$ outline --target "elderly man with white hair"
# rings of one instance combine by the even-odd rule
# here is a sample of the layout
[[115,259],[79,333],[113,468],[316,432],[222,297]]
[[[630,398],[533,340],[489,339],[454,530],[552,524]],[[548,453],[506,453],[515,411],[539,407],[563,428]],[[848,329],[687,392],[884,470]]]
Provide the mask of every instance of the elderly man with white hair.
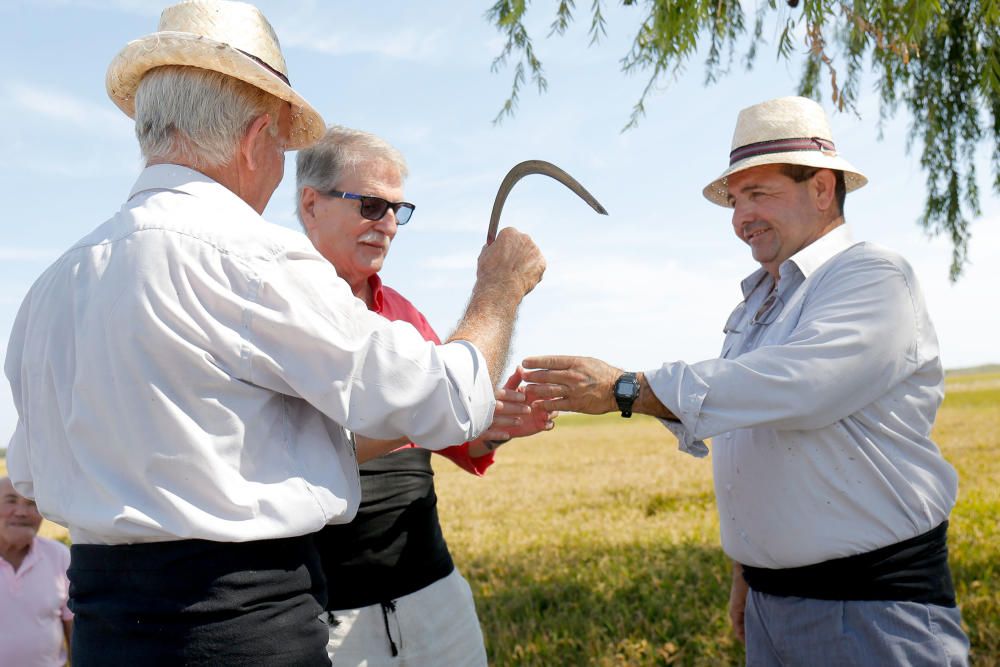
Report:
[[[334,666],[413,664],[421,665],[486,666],[487,658],[470,587],[454,565],[439,522],[430,451],[404,441],[398,450],[361,466],[362,502],[355,520],[348,524],[326,526],[316,537],[327,582],[330,631],[329,653]],[[368,132],[338,126],[330,128],[320,141],[297,155],[297,212],[307,236],[368,309],[391,320],[411,323],[427,340],[438,343],[438,336],[422,313],[399,292],[382,282],[380,275],[397,233],[412,222],[416,206],[404,200],[404,180],[409,172],[403,155],[385,140]],[[458,443],[438,452],[471,474],[483,475],[493,463],[496,448],[511,436],[527,436],[552,427],[549,413],[531,410],[517,390],[521,371],[516,371],[499,391],[493,427],[474,441]]]
[[157,32],[128,44],[113,60],[106,75],[109,96],[134,122],[146,165],[119,211],[64,253],[33,285],[17,313],[5,365],[19,419],[8,450],[9,473],[19,493],[36,500],[43,515],[68,527],[72,538],[71,605],[77,617],[72,660],[75,667],[97,664],[327,665],[327,626],[320,621],[325,588],[311,535],[327,524],[349,522],[360,500],[357,460],[389,450],[401,437],[433,450],[477,437],[494,419],[494,389],[504,365],[519,302],[541,278],[545,261],[529,237],[508,229],[479,256],[478,279],[461,323],[443,346],[426,341],[412,326],[372,314],[303,235],[264,222],[262,212],[283,175],[284,152],[313,144],[326,129],[323,120],[291,86],[277,40],[267,20],[250,4],[217,0],[191,0],[164,9]]
[[551,410],[640,412],[661,418],[687,452],[706,455],[705,439],[712,437],[713,468],[723,550],[734,560],[730,613],[736,634],[746,642],[748,665],[965,665],[969,654],[947,560],[947,521],[957,495],[957,475],[929,436],[943,395],[943,373],[935,334],[914,271],[901,256],[868,242],[853,241],[844,217],[845,194],[865,185],[868,179],[838,154],[823,108],[806,98],[788,96],[752,106],[739,113],[727,170],[703,190],[710,202],[732,209],[732,231],[749,249],[760,267],[741,282],[743,299],[726,321],[721,358],[689,364],[678,360],[644,373],[627,373],[596,359],[554,356],[525,359],[529,392]]

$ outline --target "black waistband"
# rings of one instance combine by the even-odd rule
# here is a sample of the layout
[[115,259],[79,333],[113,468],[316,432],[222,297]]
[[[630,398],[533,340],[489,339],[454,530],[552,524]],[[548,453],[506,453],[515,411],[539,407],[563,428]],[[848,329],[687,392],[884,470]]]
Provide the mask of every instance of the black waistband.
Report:
[[326,650],[328,630],[319,620],[326,588],[311,535],[291,538],[235,543],[187,540],[127,545],[72,545],[69,571],[71,607],[75,614],[72,647],[73,666],[142,664],[154,667],[180,665],[330,665]]
[[773,569],[743,566],[743,577],[753,590],[773,595],[832,600],[876,600],[911,601],[950,607],[956,606],[953,584],[947,558],[947,520],[930,531],[907,540],[869,552],[797,568]]
[[315,536],[328,582],[328,610],[352,609],[394,600],[417,591],[449,575],[455,568],[440,526],[429,450],[411,447],[360,465],[362,501],[354,521],[348,524],[327,526]]
[[239,542],[220,542],[198,539],[189,539],[132,544],[110,545],[75,544],[71,547],[72,557],[71,566],[78,571],[103,571],[114,572],[124,570],[168,573],[173,570],[189,573],[192,568],[201,571],[211,569],[213,575],[234,571],[279,568],[315,560],[315,547],[311,534],[295,537]]

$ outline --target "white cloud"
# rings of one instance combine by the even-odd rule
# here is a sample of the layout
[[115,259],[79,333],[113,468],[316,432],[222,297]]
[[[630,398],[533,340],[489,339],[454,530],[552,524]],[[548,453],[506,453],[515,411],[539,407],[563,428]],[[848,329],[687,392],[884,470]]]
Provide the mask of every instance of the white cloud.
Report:
[[444,53],[445,28],[428,30],[392,25],[362,26],[321,18],[307,11],[283,18],[276,17],[273,24],[284,48],[293,47],[328,55],[375,55],[393,59],[421,62],[436,59]]
[[56,88],[28,84],[20,81],[8,81],[2,85],[3,95],[17,110],[60,123],[72,125],[76,129],[80,129],[112,134],[125,137],[131,134],[132,121],[115,108],[72,95]]

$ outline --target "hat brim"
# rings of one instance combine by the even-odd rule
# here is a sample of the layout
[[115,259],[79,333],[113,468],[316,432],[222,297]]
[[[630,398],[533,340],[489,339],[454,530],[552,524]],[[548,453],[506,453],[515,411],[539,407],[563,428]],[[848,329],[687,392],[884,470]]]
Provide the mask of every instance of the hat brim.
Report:
[[186,32],[162,31],[130,42],[115,56],[107,70],[106,87],[109,97],[130,119],[135,117],[135,92],[143,76],[152,68],[169,65],[190,66],[226,74],[259,88],[292,105],[292,116],[288,150],[296,150],[311,146],[323,136],[326,127],[322,117],[304,98],[272,72],[240,51],[224,43]]
[[867,177],[845,160],[837,156],[832,156],[820,151],[793,151],[759,155],[742,160],[732,165],[721,175],[703,189],[703,194],[709,201],[723,207],[732,208],[729,199],[727,180],[730,175],[754,167],[771,164],[793,164],[844,171],[846,191],[850,192],[866,185],[868,181]]

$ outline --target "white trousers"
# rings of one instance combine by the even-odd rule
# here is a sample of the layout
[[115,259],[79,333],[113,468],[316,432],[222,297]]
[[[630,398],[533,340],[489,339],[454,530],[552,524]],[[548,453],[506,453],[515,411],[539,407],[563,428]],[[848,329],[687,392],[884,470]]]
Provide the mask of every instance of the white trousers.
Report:
[[[456,568],[450,575],[422,589],[394,601],[395,610],[378,604],[356,609],[334,611],[327,648],[333,667],[485,667],[487,662],[483,638],[469,585]],[[398,653],[393,657],[393,645]]]

